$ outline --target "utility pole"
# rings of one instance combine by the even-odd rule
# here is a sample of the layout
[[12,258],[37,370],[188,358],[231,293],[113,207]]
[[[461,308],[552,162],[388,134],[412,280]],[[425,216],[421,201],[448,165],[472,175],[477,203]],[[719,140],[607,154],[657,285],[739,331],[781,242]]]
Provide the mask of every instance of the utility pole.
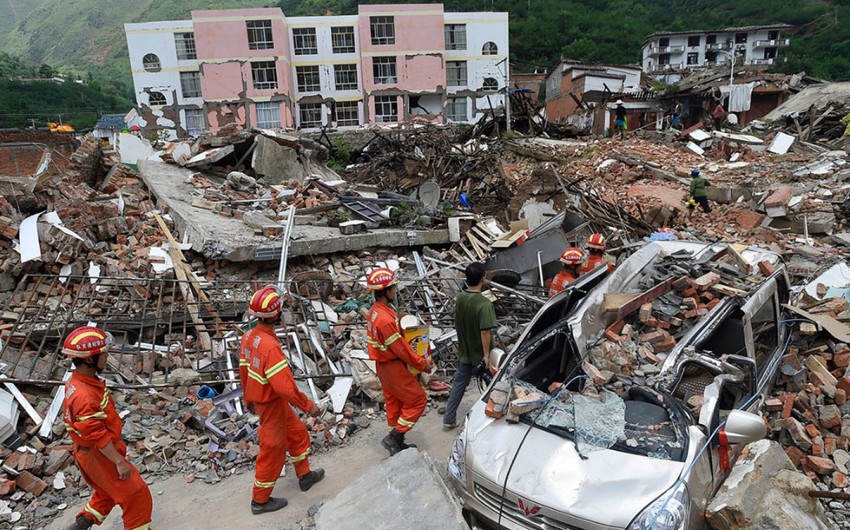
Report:
[[507,57],[495,65],[498,67],[503,63],[505,63],[505,72],[504,76],[505,84],[505,96],[504,102],[505,108],[506,126],[506,130],[511,132],[510,103],[510,98],[509,61]]

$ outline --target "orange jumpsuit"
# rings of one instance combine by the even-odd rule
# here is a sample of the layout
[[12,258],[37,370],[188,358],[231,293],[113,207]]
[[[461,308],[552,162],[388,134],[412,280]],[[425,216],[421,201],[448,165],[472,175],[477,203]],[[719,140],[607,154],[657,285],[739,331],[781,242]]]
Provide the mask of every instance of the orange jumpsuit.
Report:
[[603,254],[590,254],[587,259],[587,262],[583,265],[581,269],[581,273],[584,274],[591,271],[601,264],[607,264],[609,275],[614,269],[614,265],[604,258]]
[[426,367],[426,359],[416,354],[408,342],[403,339],[394,310],[382,302],[376,302],[369,311],[367,322],[367,346],[369,357],[376,362],[376,369],[385,398],[388,427],[400,433],[405,433],[411,430],[423,413],[427,404],[427,397],[417,378],[408,370],[408,364],[423,372]]
[[256,462],[255,478],[251,500],[258,503],[267,502],[284,465],[287,451],[299,479],[310,472],[308,457],[311,440],[306,428],[291,407],[290,403],[307,413],[315,405],[297,386],[272,325],[260,322],[242,337],[240,352],[240,375],[245,403],[253,406],[260,417],[259,439],[260,447]]
[[573,274],[565,270],[561,270],[554,278],[551,283],[548,295],[549,298],[553,298],[555,295],[564,290],[565,287],[576,279]]
[[126,456],[126,446],[121,437],[122,422],[116,410],[113,400],[102,379],[87,376],[74,371],[65,386],[65,398],[63,420],[74,446],[74,457],[85,481],[94,491],[92,497],[77,517],[82,515],[99,526],[117,503],[122,508],[124,528],[128,530],[147,530],[150,526],[153,503],[149,488],[135,467],[130,463],[131,473],[127,479],[120,481],[116,465],[98,450],[111,442],[119,455]]

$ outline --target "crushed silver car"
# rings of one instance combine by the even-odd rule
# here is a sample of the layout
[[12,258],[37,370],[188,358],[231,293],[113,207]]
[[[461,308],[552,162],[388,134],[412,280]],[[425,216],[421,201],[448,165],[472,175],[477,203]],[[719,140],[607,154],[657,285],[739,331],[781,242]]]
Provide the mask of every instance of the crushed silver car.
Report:
[[720,486],[743,445],[765,436],[765,425],[757,412],[771,386],[788,339],[780,308],[787,299],[789,281],[778,255],[758,249],[691,242],[650,242],[627,259],[609,276],[602,266],[579,279],[545,305],[527,326],[482,399],[475,403],[455,441],[447,466],[473,527],[521,529],[646,530],[676,530],[704,528],[704,508]]

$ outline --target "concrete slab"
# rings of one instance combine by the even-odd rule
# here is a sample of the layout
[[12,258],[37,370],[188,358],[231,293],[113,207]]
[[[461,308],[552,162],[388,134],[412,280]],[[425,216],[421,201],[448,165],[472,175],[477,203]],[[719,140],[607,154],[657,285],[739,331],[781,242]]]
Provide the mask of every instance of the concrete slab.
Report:
[[433,460],[414,449],[408,449],[384,461],[353,482],[335,497],[324,504],[315,517],[316,530],[336,530],[344,528],[369,528],[373,530],[392,530],[415,527],[419,530],[449,530],[469,528],[463,519],[460,505],[447,488],[435,466]]
[[[179,232],[192,245],[192,249],[212,259],[224,259],[232,261],[272,261],[280,259],[281,244],[277,240],[254,234],[241,220],[222,216],[214,212],[192,206],[193,197],[184,181],[192,177],[194,172],[166,163],[143,160],[139,162],[139,171],[142,179],[156,198],[159,205],[167,205]],[[354,252],[368,248],[381,247],[414,247],[449,243],[448,229],[430,230],[381,229],[352,235],[342,235],[336,227],[297,226],[293,227],[289,251],[289,257],[346,252]]]

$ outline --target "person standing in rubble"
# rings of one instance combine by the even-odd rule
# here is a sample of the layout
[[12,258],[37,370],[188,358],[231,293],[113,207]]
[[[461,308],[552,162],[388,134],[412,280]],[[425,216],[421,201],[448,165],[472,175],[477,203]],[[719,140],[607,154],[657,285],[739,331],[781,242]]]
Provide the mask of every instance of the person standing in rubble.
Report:
[[408,342],[404,340],[398,321],[396,312],[391,305],[395,298],[398,281],[394,272],[388,268],[380,267],[368,273],[366,285],[373,293],[375,301],[368,314],[366,325],[368,356],[376,362],[376,371],[381,384],[386,403],[386,414],[389,433],[380,443],[392,456],[405,449],[416,446],[405,442],[405,436],[414,426],[423,413],[427,404],[427,396],[418,380],[409,369],[409,366],[421,371],[430,372],[433,367],[431,360],[417,355]]
[[498,368],[490,357],[490,352],[492,345],[492,329],[497,326],[495,310],[492,302],[481,294],[485,281],[485,271],[479,263],[472,263],[465,270],[467,288],[456,297],[455,319],[458,347],[458,364],[443,418],[443,426],[447,429],[457,428],[457,412],[465,391],[476,368],[483,362],[485,370],[496,371]]
[[580,274],[580,268],[585,258],[585,252],[576,247],[569,247],[561,255],[560,260],[563,264],[563,270],[554,277],[550,286],[548,297],[552,298],[564,289],[569,284],[576,280]]
[[582,275],[592,271],[598,266],[602,265],[606,265],[609,273],[613,272],[614,266],[611,262],[606,259],[604,255],[606,247],[606,241],[604,236],[599,233],[594,233],[587,239],[588,257],[586,262],[582,267],[580,271]]
[[683,129],[680,123],[683,111],[683,106],[678,98],[674,98],[674,104],[672,110],[672,115],[671,128],[679,130]]
[[721,102],[718,101],[713,111],[714,130],[720,132],[723,121],[725,118],[726,112]]
[[111,395],[106,388],[106,382],[98,376],[105,368],[112,339],[111,335],[94,326],[85,326],[76,329],[67,336],[63,344],[62,353],[72,359],[75,369],[65,386],[64,423],[72,441],[74,458],[84,480],[94,491],[91,498],[67,530],[87,530],[93,526],[102,524],[115,505],[121,506],[124,528],[128,530],[146,530],[150,528],[153,504],[150,490],[138,471],[126,458],[127,448],[121,436],[122,424]]
[[843,117],[841,121],[846,124],[846,125],[843,137],[844,139],[844,148],[846,153],[850,154],[850,113]]
[[615,118],[615,129],[618,134],[620,139],[624,139],[627,128],[626,114],[626,110],[621,99],[616,101]]
[[280,322],[282,311],[282,299],[275,287],[267,286],[254,293],[249,302],[249,315],[258,319],[257,326],[244,334],[241,340],[239,366],[244,400],[249,411],[256,412],[260,416],[259,439],[259,451],[256,461],[255,478],[252,491],[251,510],[254,515],[272,512],[282,509],[288,504],[287,499],[270,497],[285,464],[287,451],[295,469],[301,491],[306,491],[324,478],[325,472],[320,468],[311,471],[308,458],[311,442],[310,435],[290,404],[314,417],[321,415],[321,409],[297,387],[288,362],[284,355],[275,331],[275,325]]
[[690,193],[692,198],[702,209],[706,213],[710,213],[711,211],[708,201],[707,194],[707,187],[710,186],[710,182],[700,175],[700,170],[695,168],[691,170],[692,179],[690,185]]

